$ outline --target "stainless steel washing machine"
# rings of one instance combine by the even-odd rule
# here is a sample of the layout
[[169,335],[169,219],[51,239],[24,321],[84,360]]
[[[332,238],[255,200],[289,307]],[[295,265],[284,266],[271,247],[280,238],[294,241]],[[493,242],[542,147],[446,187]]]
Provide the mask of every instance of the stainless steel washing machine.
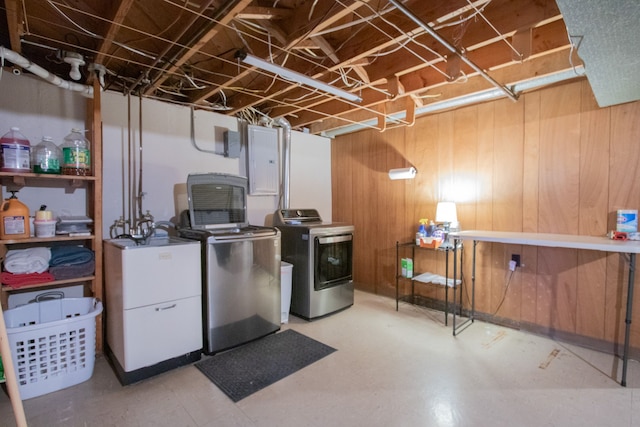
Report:
[[204,353],[211,354],[237,346],[280,330],[281,308],[281,287],[280,232],[274,227],[253,226],[248,224],[246,210],[247,179],[241,175],[213,174],[190,174],[187,181],[189,201],[189,213],[179,231],[181,237],[201,241],[203,301],[203,327]]

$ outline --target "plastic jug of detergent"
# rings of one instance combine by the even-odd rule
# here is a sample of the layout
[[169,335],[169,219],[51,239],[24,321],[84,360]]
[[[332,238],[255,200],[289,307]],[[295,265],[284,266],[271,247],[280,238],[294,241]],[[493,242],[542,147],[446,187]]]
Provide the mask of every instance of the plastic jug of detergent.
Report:
[[0,148],[1,158],[0,171],[18,173],[27,172],[31,172],[30,157],[30,152],[31,148],[29,140],[23,135],[17,127],[12,127],[10,131],[3,135],[0,139]]
[[4,200],[0,208],[0,239],[25,239],[30,237],[30,226],[29,209],[26,205],[19,201],[15,195],[15,191],[11,191],[12,195],[9,199]]

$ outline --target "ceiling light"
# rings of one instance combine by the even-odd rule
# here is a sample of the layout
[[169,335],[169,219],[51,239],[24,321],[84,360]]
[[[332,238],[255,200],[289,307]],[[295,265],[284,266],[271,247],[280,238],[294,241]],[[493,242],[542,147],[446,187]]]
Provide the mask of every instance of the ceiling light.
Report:
[[361,102],[362,98],[354,94],[314,79],[302,74],[256,57],[243,51],[237,51],[235,57],[240,59],[245,63],[280,76],[285,79],[317,89],[353,102]]
[[74,52],[64,52],[64,56],[63,61],[71,65],[71,69],[69,73],[70,78],[77,81],[82,77],[80,72],[79,67],[85,65],[85,62],[82,55],[78,53]]

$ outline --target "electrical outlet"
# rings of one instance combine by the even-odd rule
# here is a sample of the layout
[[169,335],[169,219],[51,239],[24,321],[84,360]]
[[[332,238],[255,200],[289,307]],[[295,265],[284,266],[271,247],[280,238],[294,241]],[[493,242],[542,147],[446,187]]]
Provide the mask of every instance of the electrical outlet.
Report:
[[515,262],[515,266],[518,267],[522,266],[521,265],[520,259],[520,255],[518,254],[512,254],[511,259],[511,261]]
[[515,271],[516,266],[516,262],[512,260],[510,261],[509,262],[509,270],[511,271]]

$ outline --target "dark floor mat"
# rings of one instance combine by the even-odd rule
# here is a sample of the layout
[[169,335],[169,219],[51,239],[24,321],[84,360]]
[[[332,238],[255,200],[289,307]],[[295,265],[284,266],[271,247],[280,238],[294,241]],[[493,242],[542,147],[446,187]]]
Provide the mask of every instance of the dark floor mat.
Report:
[[290,329],[285,331],[265,337],[230,350],[215,355],[196,363],[195,366],[200,370],[229,397],[236,402],[319,360],[335,351],[335,349]]

